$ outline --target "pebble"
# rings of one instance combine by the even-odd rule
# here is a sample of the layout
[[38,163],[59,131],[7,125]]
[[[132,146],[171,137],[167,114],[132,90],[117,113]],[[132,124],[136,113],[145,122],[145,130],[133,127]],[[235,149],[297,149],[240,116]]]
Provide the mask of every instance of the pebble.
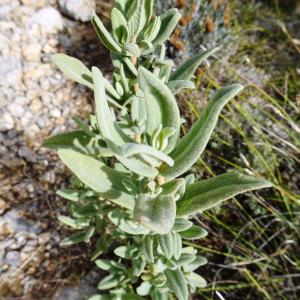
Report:
[[15,86],[21,83],[22,77],[22,71],[21,60],[17,58],[13,57],[0,57],[0,86]]
[[41,8],[45,6],[46,4],[46,0],[21,0],[21,2],[23,5],[28,6],[34,8]]
[[[2,131],[6,131],[14,128],[14,121],[12,117],[9,113],[4,111],[5,112],[2,112],[1,120],[0,125],[0,132]],[[0,113],[1,115],[1,110]]]
[[61,15],[58,10],[52,7],[47,7],[39,10],[29,21],[29,27],[34,27],[34,25],[38,25],[41,26],[45,33],[55,33],[63,29],[63,19]]
[[92,14],[92,12],[96,10],[96,5],[95,0],[59,0],[59,4],[61,11],[70,17],[74,19],[79,21],[86,22],[90,21]]
[[36,42],[29,45],[25,45],[22,52],[25,59],[30,62],[36,62],[40,61],[41,50],[42,48],[41,44],[37,42]]
[[24,113],[24,109],[21,105],[17,104],[15,102],[11,103],[8,107],[8,110],[14,118],[15,117],[21,117]]
[[5,258],[5,262],[9,265],[14,267],[18,267],[20,264],[20,255],[19,251],[10,251],[6,254]]

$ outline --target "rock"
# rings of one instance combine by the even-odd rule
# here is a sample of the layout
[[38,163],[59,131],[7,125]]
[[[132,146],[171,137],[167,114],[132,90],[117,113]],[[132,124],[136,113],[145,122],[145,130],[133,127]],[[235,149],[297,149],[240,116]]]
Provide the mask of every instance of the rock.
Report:
[[36,160],[35,155],[34,157],[34,152],[29,148],[25,146],[23,146],[18,150],[18,154],[20,157],[24,157],[27,161],[31,162],[35,162]]
[[28,6],[34,8],[41,8],[45,6],[46,4],[46,0],[21,0],[21,2],[23,5]]
[[25,59],[30,62],[36,62],[40,61],[41,49],[42,47],[40,43],[33,43],[29,45],[25,45],[22,50],[22,53]]
[[[0,125],[0,132],[3,131],[5,131],[10,130],[14,128],[14,121],[12,117],[9,113],[4,111],[4,113],[2,113]],[[0,113],[1,115],[1,111]]]
[[30,20],[29,23],[29,27],[34,27],[34,25],[38,25],[42,27],[47,33],[55,33],[63,29],[63,19],[59,11],[52,7],[41,8]]
[[0,86],[15,86],[21,84],[22,76],[22,71],[21,60],[17,58],[13,57],[0,57]]
[[85,22],[90,21],[92,15],[92,11],[96,11],[96,5],[95,0],[59,0],[59,5],[61,9],[61,11],[72,18],[76,20]]
[[20,263],[20,253],[17,251],[10,251],[6,254],[5,258],[5,262],[9,265],[14,267],[18,267]]
[[2,215],[6,210],[9,206],[8,205],[4,200],[0,198],[0,215]]
[[17,104],[14,102],[12,102],[8,107],[8,111],[10,112],[11,116],[16,117],[21,117],[24,113],[24,109],[21,105]]

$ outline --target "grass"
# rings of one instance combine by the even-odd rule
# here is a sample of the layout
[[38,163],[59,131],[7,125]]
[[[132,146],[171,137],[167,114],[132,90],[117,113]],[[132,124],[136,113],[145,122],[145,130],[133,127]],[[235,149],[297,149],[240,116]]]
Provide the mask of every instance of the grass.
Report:
[[250,1],[242,3],[236,1],[234,9],[236,16],[233,28],[237,49],[231,52],[232,45],[226,48],[231,54],[223,53],[210,69],[200,71],[198,77],[198,93],[193,92],[182,95],[182,106],[185,110],[188,125],[199,116],[203,102],[207,101],[213,89],[230,82],[243,82],[246,86],[245,92],[228,106],[222,116],[209,147],[195,169],[199,177],[209,177],[226,171],[235,170],[264,177],[273,182],[274,188],[239,197],[217,209],[195,218],[195,222],[207,228],[210,233],[206,239],[195,245],[203,255],[208,256],[209,264],[198,271],[209,281],[208,287],[200,290],[196,299],[300,299],[300,189],[299,185],[300,179],[300,139],[299,116],[300,109],[296,94],[300,92],[299,70],[295,68],[300,61],[299,45],[296,39],[296,28],[300,25],[297,16],[283,11],[279,5],[271,6]]

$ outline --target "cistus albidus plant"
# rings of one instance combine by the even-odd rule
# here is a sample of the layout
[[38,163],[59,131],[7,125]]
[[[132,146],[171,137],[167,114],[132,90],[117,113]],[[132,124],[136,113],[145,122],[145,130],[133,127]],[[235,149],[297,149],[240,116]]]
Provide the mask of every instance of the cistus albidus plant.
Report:
[[[98,267],[109,274],[99,282],[100,295],[95,295],[91,299],[173,299],[186,300],[197,288],[206,286],[206,280],[194,271],[206,263],[206,259],[198,255],[194,247],[186,246],[185,241],[203,238],[207,235],[207,231],[191,222],[193,215],[201,213],[242,192],[272,186],[267,180],[234,173],[228,173],[204,180],[197,180],[189,171],[206,147],[222,108],[244,88],[237,83],[219,89],[211,99],[199,118],[186,135],[179,137],[182,120],[175,96],[180,90],[194,88],[192,76],[199,65],[218,49],[213,49],[194,56],[174,70],[173,61],[165,57],[165,44],[181,16],[176,9],[170,9],[161,16],[152,16],[153,0],[117,0],[111,14],[112,34],[94,13],[92,23],[101,42],[110,50],[114,68],[112,81],[108,81],[97,67],[89,69],[78,60],[63,54],[53,55],[53,61],[67,76],[93,90],[95,99],[95,111],[86,122],[75,116],[79,130],[54,136],[44,141],[44,146],[58,150],[58,155],[63,162],[75,175],[71,189],[60,189],[57,194],[70,201],[68,206],[71,216],[59,216],[59,221],[79,231],[61,242],[63,246],[98,240],[92,258]],[[112,259],[100,259],[109,249]]]

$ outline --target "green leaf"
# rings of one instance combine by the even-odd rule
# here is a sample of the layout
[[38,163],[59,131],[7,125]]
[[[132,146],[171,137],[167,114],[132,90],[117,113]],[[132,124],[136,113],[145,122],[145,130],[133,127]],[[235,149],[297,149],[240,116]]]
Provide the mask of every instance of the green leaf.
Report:
[[194,225],[187,229],[187,230],[180,233],[180,234],[183,239],[190,240],[194,240],[203,238],[207,236],[208,234],[208,232],[204,229],[198,226]]
[[114,250],[114,253],[118,256],[125,259],[132,259],[137,257],[137,253],[135,253],[139,251],[135,248],[127,246],[120,246]]
[[57,191],[56,192],[57,195],[61,197],[70,201],[77,202],[80,200],[81,196],[81,191],[70,189],[66,189],[64,188]]
[[142,296],[146,296],[150,294],[152,286],[148,281],[145,281],[143,282],[138,286],[136,291],[138,295]]
[[[65,54],[55,54],[51,56],[53,61],[60,70],[69,78],[76,82],[84,85],[92,89],[94,88],[93,82],[92,73],[81,61],[73,57],[69,56]],[[103,77],[105,88],[107,91],[114,99],[119,100],[120,98],[119,94],[115,90],[108,80]]]
[[157,235],[157,240],[160,247],[165,257],[168,259],[172,258],[172,257],[174,253],[173,237],[171,232],[168,233],[164,235]]
[[124,48],[123,48],[126,55],[132,57],[132,56],[137,57],[141,56],[140,55],[140,49],[136,44],[132,43],[129,43],[125,45]]
[[142,243],[142,252],[144,256],[146,261],[152,263],[154,263],[154,254],[153,250],[154,242],[152,237],[150,236],[145,236]]
[[172,73],[170,77],[170,81],[181,80],[190,80],[201,63],[206,60],[206,59],[220,49],[218,48],[214,48],[201,53],[196,55],[180,65],[176,70],[176,71]]
[[128,42],[129,38],[129,30],[127,26],[127,22],[124,16],[120,10],[115,7],[112,10],[111,14],[111,18],[113,34],[115,40],[120,44],[124,44]]
[[124,157],[129,157],[134,155],[145,154],[149,155],[161,161],[167,163],[170,167],[174,164],[173,160],[167,155],[160,151],[150,146],[144,144],[132,143],[126,143],[121,149],[121,151]]
[[126,272],[126,267],[120,263],[112,260],[103,259],[99,259],[95,261],[96,266],[102,270],[107,271],[112,273],[116,273],[121,274],[125,272]]
[[201,276],[193,272],[191,273],[185,275],[185,276],[189,284],[190,285],[194,288],[203,288],[207,286],[207,283],[205,279]]
[[79,130],[67,133],[58,134],[54,136],[48,138],[44,140],[42,146],[48,148],[57,150],[60,149],[70,149],[75,150],[84,154],[87,154],[95,156],[97,155],[110,156],[113,154],[109,149],[99,146],[98,141],[85,133],[85,132]]
[[196,259],[195,259],[191,262],[183,267],[185,272],[192,272],[199,268],[200,267],[207,264],[207,262],[208,262],[206,258],[202,256],[197,256]]
[[107,102],[105,91],[103,78],[102,74],[98,68],[94,67],[93,66],[92,70],[94,85],[96,115],[100,131],[103,137],[108,144],[112,143],[117,146],[121,146],[130,139],[124,135],[121,130],[117,125],[111,112]]
[[180,127],[180,115],[178,107],[175,99],[171,92],[166,85],[162,82],[153,74],[141,66],[138,71],[138,80],[140,87],[144,94],[146,100],[147,120],[147,131],[150,136],[162,125],[162,128],[167,127],[171,127],[175,129],[175,133],[169,138],[169,142],[167,147],[164,152],[168,153],[173,149],[177,141],[179,135]]
[[147,23],[148,22],[149,22],[152,15],[153,4],[153,0],[135,0],[131,6],[128,13],[129,17],[129,25],[131,37],[135,39],[144,28]]
[[192,81],[186,80],[176,80],[172,81],[169,81],[167,84],[167,85],[171,92],[175,95],[179,93],[183,89],[195,89],[195,85]]
[[95,13],[92,17],[91,21],[94,28],[96,32],[98,37],[106,48],[107,48],[113,52],[119,53],[123,52],[121,48],[112,37],[103,24],[99,18]]
[[96,227],[92,226],[90,227],[89,227],[85,234],[84,240],[86,243],[90,242],[90,240],[93,236],[95,232],[95,228]]
[[61,71],[69,78],[73,80],[78,83],[82,84],[92,89],[93,89],[93,82],[91,76],[91,71],[79,60],[73,57],[63,54],[59,53],[61,54],[55,54],[51,56],[52,60]]
[[183,218],[176,218],[174,226],[173,226],[172,230],[176,232],[180,232],[185,231],[190,228],[193,224],[192,222]]
[[132,235],[143,235],[148,234],[150,233],[149,229],[128,219],[122,214],[115,210],[109,213],[109,218],[120,230]]
[[135,204],[133,217],[135,221],[141,224],[155,232],[159,234],[166,234],[170,231],[173,226],[175,221],[176,211],[176,206],[175,201],[173,196],[161,194],[154,198],[148,195],[143,194],[138,197]]
[[61,247],[68,246],[69,246],[83,242],[84,242],[85,238],[85,232],[81,233],[75,234],[62,240],[59,244]]
[[115,7],[119,9],[123,14],[125,16],[126,16],[128,11],[132,4],[134,0],[115,0]]
[[171,270],[166,270],[165,273],[167,277],[167,284],[169,288],[173,291],[175,295],[178,300],[188,300],[189,295],[188,294],[188,289],[187,284],[184,277],[182,273],[179,269],[173,271]]
[[177,9],[171,9],[167,11],[161,16],[161,24],[159,32],[153,42],[154,45],[161,45],[169,38],[171,34],[174,30],[177,25],[178,21],[180,20],[181,16]]
[[186,172],[198,159],[204,150],[216,125],[219,116],[223,107],[244,88],[238,84],[234,84],[220,89],[209,102],[206,108],[198,120],[170,154],[170,156],[174,159],[175,163],[172,168],[165,165],[161,168],[161,175],[169,179],[171,179],[179,176]]
[[150,166],[143,162],[141,159],[132,157],[133,158],[126,158],[120,155],[116,155],[116,158],[126,167],[133,172],[139,175],[144,177],[153,178],[157,176],[158,174],[158,170],[153,167]]
[[66,165],[82,182],[88,186],[93,190],[97,192],[103,197],[125,208],[132,209],[134,205],[134,197],[127,192],[122,183],[122,181],[128,179],[128,177],[117,171],[105,165],[104,163],[93,158],[74,151],[67,149],[60,149],[58,152],[59,157]]
[[99,284],[98,287],[99,290],[109,290],[114,288],[121,284],[121,282],[120,277],[115,275],[116,274],[110,274],[102,279]]
[[149,23],[149,24],[144,32],[143,37],[143,41],[146,42],[151,43],[156,37],[160,29],[161,24],[161,20],[160,17],[155,17],[155,19]]
[[131,104],[131,113],[132,121],[137,123],[138,126],[140,126],[144,124],[147,118],[147,114],[145,106],[145,100],[144,98],[134,97]]
[[73,219],[69,217],[61,215],[59,215],[58,218],[59,221],[68,226],[76,229],[81,229],[88,226],[88,224],[81,224],[77,222]]
[[167,291],[164,290],[166,289],[156,289],[152,291],[151,295],[153,299],[154,300],[166,300],[168,299],[168,295]]
[[178,233],[174,232],[172,232],[173,244],[174,257],[177,261],[181,256],[182,252],[182,241],[181,237]]
[[184,216],[197,213],[212,208],[226,200],[236,196],[237,195],[245,192],[263,188],[271,187],[272,185],[269,181],[262,179],[235,173],[227,173],[189,185],[183,198],[177,202],[177,216]]

